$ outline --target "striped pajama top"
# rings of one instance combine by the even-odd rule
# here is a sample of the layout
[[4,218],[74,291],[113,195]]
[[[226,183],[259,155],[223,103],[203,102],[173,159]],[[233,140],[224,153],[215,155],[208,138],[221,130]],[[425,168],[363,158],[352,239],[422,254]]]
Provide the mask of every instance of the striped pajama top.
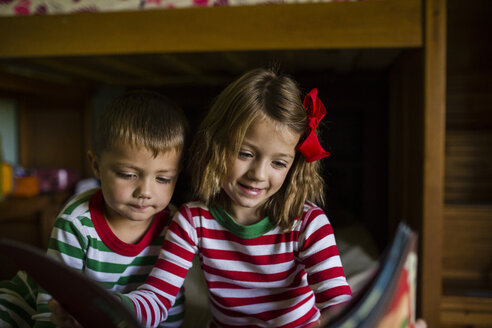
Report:
[[[124,293],[132,291],[144,282],[156,262],[172,214],[169,207],[157,214],[152,224],[140,242],[136,244],[127,244],[116,237],[111,230],[103,215],[103,196],[100,189],[86,191],[76,196],[68,202],[55,221],[51,236],[47,253],[58,260],[83,273],[90,278],[98,282],[108,290],[117,293]],[[49,321],[49,312],[47,304],[51,296],[41,290],[38,295],[37,300],[38,312],[36,316],[37,321],[35,327],[54,326]],[[180,292],[175,306],[170,311],[170,315],[167,321],[160,326],[166,327],[180,327],[184,318],[184,295]]]
[[127,301],[132,303],[138,319],[146,326],[153,326],[167,316],[167,311],[175,301],[176,296],[192,263],[193,255],[198,254],[208,287],[213,319],[211,326],[222,327],[305,327],[317,322],[320,316],[320,311],[351,299],[351,291],[345,277],[331,225],[322,209],[309,202],[305,204],[302,219],[290,231],[284,232],[267,218],[248,226],[239,225],[225,211],[215,208],[207,208],[202,202],[192,202],[182,206],[173,218],[156,265],[143,286],[125,296]]

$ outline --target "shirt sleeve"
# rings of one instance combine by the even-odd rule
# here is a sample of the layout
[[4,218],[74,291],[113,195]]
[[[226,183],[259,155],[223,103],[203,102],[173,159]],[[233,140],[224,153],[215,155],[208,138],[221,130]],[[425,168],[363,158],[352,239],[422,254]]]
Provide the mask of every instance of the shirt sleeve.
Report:
[[31,317],[35,312],[36,304],[36,298],[38,286],[36,282],[29,277],[25,271],[18,271],[16,275],[10,280],[6,280],[0,281],[0,327],[30,327],[34,325]]
[[322,311],[330,307],[350,300],[352,293],[345,276],[331,224],[322,209],[314,207],[305,214],[301,227],[301,243],[299,251],[299,260],[304,264],[306,272],[308,276],[308,282],[315,295],[316,305]]
[[197,237],[195,225],[189,209],[184,205],[174,216],[170,224],[157,261],[146,281],[144,285],[140,286],[137,290],[122,296],[129,298],[133,304],[135,314],[138,320],[147,327],[156,327],[159,323],[167,318],[169,310],[174,303],[179,292],[184,282],[185,277],[192,264],[193,257],[197,251]]

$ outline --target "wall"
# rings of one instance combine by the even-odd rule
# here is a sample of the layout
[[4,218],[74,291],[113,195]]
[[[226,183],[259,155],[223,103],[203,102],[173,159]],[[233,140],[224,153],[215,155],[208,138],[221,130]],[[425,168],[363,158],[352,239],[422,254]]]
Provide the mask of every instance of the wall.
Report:
[[1,143],[0,147],[1,155],[3,160],[14,165],[16,165],[18,161],[18,150],[17,145],[18,139],[17,132],[17,113],[15,101],[10,99],[0,98],[0,131]]

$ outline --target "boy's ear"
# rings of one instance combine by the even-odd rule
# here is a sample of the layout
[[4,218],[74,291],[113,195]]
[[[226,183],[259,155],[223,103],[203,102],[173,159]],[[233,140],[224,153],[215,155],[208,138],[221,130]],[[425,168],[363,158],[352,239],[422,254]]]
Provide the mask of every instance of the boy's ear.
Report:
[[93,173],[97,179],[100,179],[100,168],[99,159],[97,155],[93,152],[90,149],[87,153],[87,157],[90,165],[93,171]]

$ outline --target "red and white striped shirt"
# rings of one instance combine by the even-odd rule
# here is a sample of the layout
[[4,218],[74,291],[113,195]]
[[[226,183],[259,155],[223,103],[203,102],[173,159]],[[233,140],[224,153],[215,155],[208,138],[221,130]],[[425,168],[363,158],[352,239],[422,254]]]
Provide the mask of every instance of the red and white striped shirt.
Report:
[[192,202],[181,207],[171,223],[159,257],[154,268],[143,286],[126,296],[131,299],[138,319],[147,326],[154,326],[165,318],[191,266],[194,255],[198,254],[208,287],[214,326],[225,327],[302,327],[315,323],[320,318],[320,311],[351,299],[351,291],[345,277],[331,225],[322,209],[308,202],[304,205],[304,213],[300,222],[292,230],[284,232],[267,218],[249,226],[241,226],[223,211],[206,207],[202,202]]

